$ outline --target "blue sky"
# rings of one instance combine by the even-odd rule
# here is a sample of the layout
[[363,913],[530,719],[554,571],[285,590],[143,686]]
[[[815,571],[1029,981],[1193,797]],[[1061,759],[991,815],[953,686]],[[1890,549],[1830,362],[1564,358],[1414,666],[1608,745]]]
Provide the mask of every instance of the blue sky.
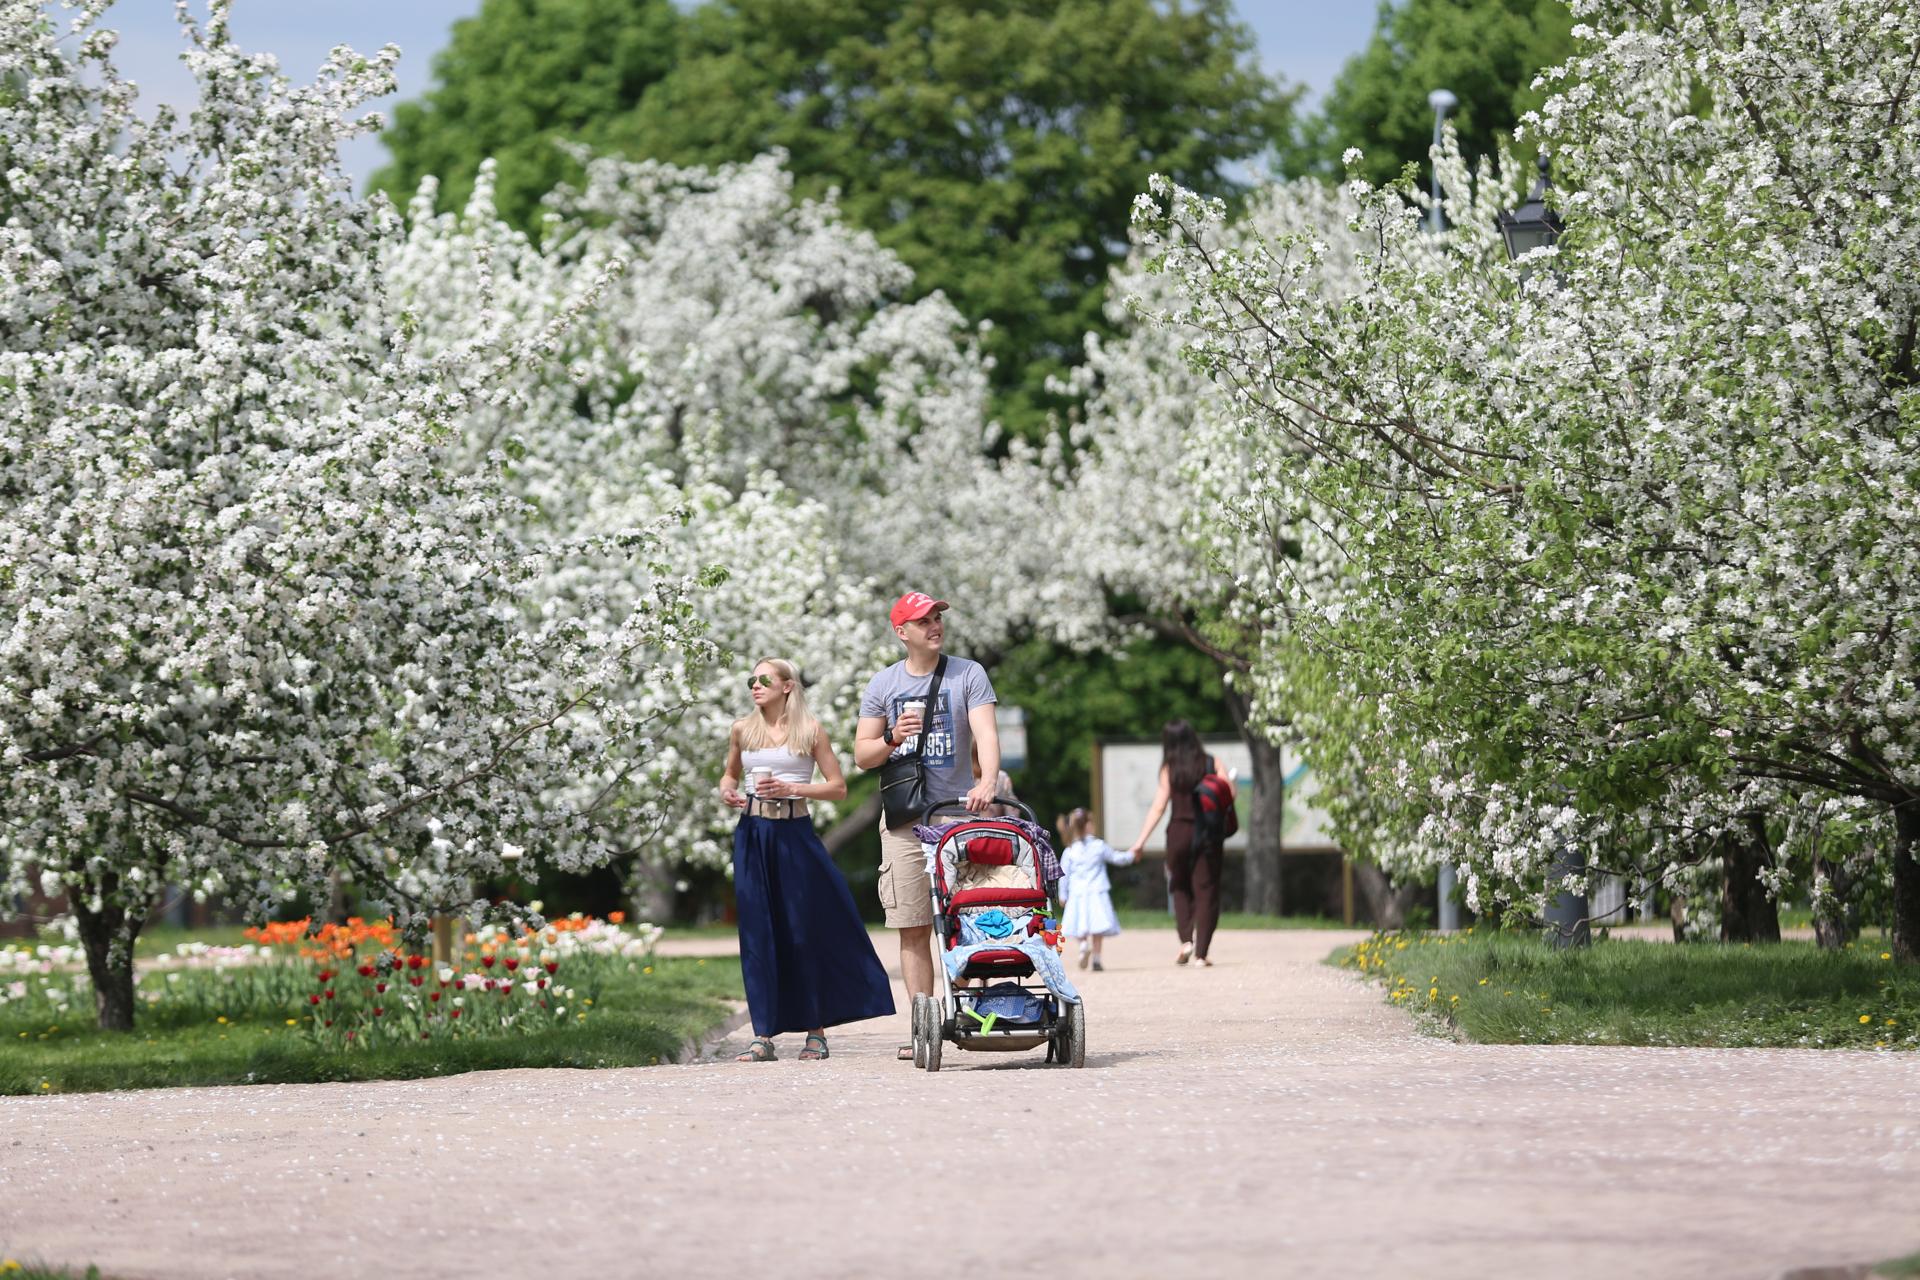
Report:
[[[401,99],[417,96],[428,86],[432,57],[445,42],[451,23],[477,11],[481,0],[236,0],[233,27],[242,47],[275,53],[287,73],[302,80],[323,62],[332,45],[343,43],[368,53],[391,41],[404,51],[399,71]],[[1317,95],[1325,90],[1346,58],[1363,46],[1374,25],[1375,5],[1368,0],[1238,0],[1237,9],[1258,35],[1262,59],[1269,70]],[[124,76],[141,86],[143,101],[187,104],[191,84],[177,58],[183,45],[173,18],[173,0],[118,0],[107,20],[122,36],[117,62]],[[376,140],[364,137],[348,147],[344,159],[355,179],[362,179],[383,161],[386,153]]]

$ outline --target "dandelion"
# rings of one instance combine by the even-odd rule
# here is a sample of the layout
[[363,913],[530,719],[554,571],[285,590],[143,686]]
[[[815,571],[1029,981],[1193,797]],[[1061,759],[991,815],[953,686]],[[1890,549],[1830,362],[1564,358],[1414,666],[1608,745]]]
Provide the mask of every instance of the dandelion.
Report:
[[1870,1014],[1861,1014],[1858,1019],[1859,1023],[1863,1025],[1871,1023],[1872,1019]]
[[1484,987],[1488,985],[1489,980],[1487,978],[1483,978],[1478,981],[1478,986]]
[[1890,952],[1882,952],[1880,958],[1883,960],[1889,960],[1892,958]]
[[220,1025],[227,1025],[229,1020],[226,1016],[223,1015],[216,1018],[216,1022]]
[[1889,1027],[1898,1025],[1896,1018],[1889,1017],[1884,1020],[1884,1025]]

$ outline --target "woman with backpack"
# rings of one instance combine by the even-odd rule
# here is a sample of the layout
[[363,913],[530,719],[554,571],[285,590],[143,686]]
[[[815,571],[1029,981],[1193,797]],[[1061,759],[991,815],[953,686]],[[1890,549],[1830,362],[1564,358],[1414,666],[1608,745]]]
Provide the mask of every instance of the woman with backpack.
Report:
[[[1197,963],[1210,968],[1209,949],[1221,909],[1220,888],[1225,832],[1218,821],[1208,821],[1201,802],[1223,797],[1230,810],[1234,797],[1234,786],[1213,757],[1207,755],[1195,730],[1184,719],[1168,722],[1163,731],[1163,761],[1159,771],[1157,791],[1138,836],[1128,852],[1137,858],[1167,810],[1171,810],[1165,842],[1166,865],[1180,945],[1175,964]],[[1195,794],[1206,783],[1206,796]]]

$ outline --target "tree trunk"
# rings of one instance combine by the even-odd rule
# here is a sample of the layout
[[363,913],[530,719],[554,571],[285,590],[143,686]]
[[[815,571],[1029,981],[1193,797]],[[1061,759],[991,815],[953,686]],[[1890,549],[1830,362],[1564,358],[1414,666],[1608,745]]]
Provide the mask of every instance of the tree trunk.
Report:
[[1364,901],[1370,921],[1377,929],[1397,929],[1404,926],[1408,911],[1418,899],[1422,891],[1419,885],[1396,887],[1379,867],[1355,860],[1352,865],[1354,879]]
[[629,895],[635,919],[660,924],[668,923],[674,919],[673,879],[670,868],[656,863],[643,854],[635,858],[629,884]]
[[132,1031],[135,1011],[133,945],[144,923],[144,914],[131,914],[111,901],[118,886],[118,877],[110,875],[104,878],[99,897],[106,905],[97,913],[86,906],[91,896],[86,888],[76,889],[70,898],[95,995],[98,1025],[102,1030]]
[[881,797],[877,788],[851,810],[846,812],[834,825],[821,836],[822,842],[830,856],[837,856],[842,849],[863,834],[877,829],[881,812]]
[[1722,884],[1721,938],[1722,942],[1779,942],[1781,938],[1777,906],[1767,890],[1760,874],[1774,865],[1763,814],[1747,814],[1744,820],[1744,829],[1727,833],[1722,842],[1723,879]]
[[1281,836],[1284,801],[1284,780],[1280,751],[1251,721],[1250,699],[1231,688],[1226,693],[1227,706],[1240,736],[1250,750],[1253,772],[1252,792],[1249,798],[1243,911],[1279,916],[1283,908],[1281,884]]
[[1893,873],[1893,952],[1896,958],[1909,963],[1920,961],[1920,796],[1911,796],[1894,806],[1896,830]]
[[1815,909],[1813,923],[1817,947],[1827,950],[1839,950],[1852,939],[1856,931],[1852,917],[1853,880],[1841,863],[1830,862],[1817,851],[1813,857],[1812,866],[1815,883]]

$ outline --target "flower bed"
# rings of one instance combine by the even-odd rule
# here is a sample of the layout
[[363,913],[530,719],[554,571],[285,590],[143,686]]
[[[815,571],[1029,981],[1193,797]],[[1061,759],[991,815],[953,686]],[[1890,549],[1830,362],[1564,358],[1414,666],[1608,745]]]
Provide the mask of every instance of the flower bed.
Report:
[[662,931],[650,925],[575,916],[530,932],[491,926],[463,935],[453,963],[440,966],[406,947],[386,922],[353,921],[307,934],[305,920],[250,930],[244,945],[179,944],[140,971],[140,1016],[133,1034],[98,1031],[85,967],[76,947],[42,943],[0,950],[0,1042],[18,1050],[0,1056],[0,1093],[196,1084],[403,1078],[503,1067],[643,1065],[676,1058],[687,1045],[728,1016],[741,991],[738,966],[699,959],[657,960],[652,951]]
[[[309,921],[279,922],[245,931],[250,941],[237,947],[188,942],[144,964],[138,989],[143,1025],[206,1022],[221,1026],[255,1023],[298,1029],[318,1043],[346,1049],[399,1040],[535,1034],[568,1021],[586,1022],[614,968],[645,967],[663,930],[646,922],[628,928],[618,913],[604,920],[577,914],[537,930],[512,931],[494,924],[466,934],[460,965],[438,965],[403,946],[390,921],[353,920],[308,932]],[[0,949],[0,1015],[17,1039],[47,1039],[91,1019],[92,1000],[83,952],[73,943],[37,943]]]

